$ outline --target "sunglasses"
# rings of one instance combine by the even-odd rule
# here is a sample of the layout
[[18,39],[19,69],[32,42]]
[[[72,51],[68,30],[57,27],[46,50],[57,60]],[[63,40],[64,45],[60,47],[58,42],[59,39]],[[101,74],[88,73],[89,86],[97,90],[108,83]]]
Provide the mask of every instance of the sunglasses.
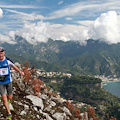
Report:
[[0,52],[4,52],[3,48],[1,51],[0,49]]

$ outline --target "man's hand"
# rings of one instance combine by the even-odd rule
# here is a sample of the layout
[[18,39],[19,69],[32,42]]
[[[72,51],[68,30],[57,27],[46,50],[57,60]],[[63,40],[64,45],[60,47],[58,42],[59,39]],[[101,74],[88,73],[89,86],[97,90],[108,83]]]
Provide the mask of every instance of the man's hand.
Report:
[[24,76],[24,72],[20,71],[19,73],[23,76]]

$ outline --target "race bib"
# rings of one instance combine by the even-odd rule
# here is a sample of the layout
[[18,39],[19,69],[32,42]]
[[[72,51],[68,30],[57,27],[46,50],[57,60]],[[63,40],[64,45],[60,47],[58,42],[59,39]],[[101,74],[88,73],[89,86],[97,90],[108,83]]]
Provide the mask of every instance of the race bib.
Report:
[[0,76],[7,75],[8,75],[8,68],[1,68],[0,71]]

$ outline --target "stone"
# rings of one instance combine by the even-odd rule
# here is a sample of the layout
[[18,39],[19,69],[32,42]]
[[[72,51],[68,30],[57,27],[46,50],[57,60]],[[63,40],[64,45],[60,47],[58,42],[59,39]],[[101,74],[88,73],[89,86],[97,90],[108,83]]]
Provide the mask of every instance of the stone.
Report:
[[26,98],[31,100],[33,104],[34,105],[41,108],[43,111],[44,105],[42,99],[37,97],[37,96],[32,95],[28,95],[27,97],[26,95]]

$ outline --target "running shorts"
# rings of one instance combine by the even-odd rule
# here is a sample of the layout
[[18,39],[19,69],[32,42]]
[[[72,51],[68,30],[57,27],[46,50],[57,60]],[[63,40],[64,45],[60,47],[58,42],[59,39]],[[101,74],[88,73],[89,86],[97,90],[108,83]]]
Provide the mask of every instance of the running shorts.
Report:
[[5,94],[10,95],[12,95],[12,82],[5,84],[0,84],[0,94],[3,95],[7,95]]

